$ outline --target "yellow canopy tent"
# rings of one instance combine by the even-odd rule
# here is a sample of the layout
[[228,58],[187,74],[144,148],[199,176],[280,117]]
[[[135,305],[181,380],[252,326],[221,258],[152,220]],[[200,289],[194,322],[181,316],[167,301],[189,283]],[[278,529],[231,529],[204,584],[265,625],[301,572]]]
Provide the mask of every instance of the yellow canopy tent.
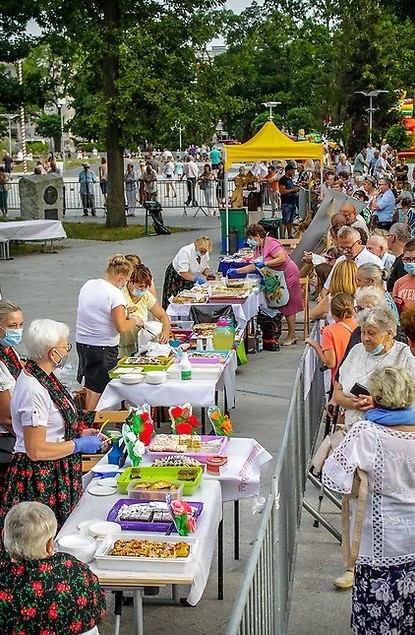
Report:
[[[225,192],[228,192],[228,171],[233,163],[238,163],[260,161],[285,160],[290,159],[299,160],[316,159],[320,160],[320,168],[322,173],[324,148],[322,143],[312,143],[308,141],[293,141],[287,135],[280,131],[272,121],[267,121],[259,131],[248,141],[239,145],[224,145],[225,182]],[[229,202],[226,196],[225,215],[225,231],[227,238],[226,243],[227,245],[226,252],[229,252],[229,215],[228,217]]]
[[228,170],[234,162],[272,161],[270,160],[296,159],[300,160],[315,159],[319,159],[322,163],[324,150],[322,143],[312,143],[308,141],[293,141],[276,127],[272,121],[267,121],[254,137],[245,143],[238,145],[229,145],[225,146],[225,169]]

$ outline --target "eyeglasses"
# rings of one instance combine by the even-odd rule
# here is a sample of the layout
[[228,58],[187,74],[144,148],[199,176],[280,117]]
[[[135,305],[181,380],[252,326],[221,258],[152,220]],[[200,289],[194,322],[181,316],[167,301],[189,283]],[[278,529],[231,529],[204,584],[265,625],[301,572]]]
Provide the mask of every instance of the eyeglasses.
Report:
[[414,258],[404,257],[402,258],[402,262],[406,264],[407,263],[415,263],[415,256]]
[[359,312],[365,309],[366,308],[359,305],[357,305],[354,307],[355,311],[355,312]]
[[341,249],[343,249],[345,251],[351,251],[355,245],[359,242],[360,242],[360,239],[358,239],[350,246],[342,246]]
[[60,349],[65,349],[68,353],[72,350],[73,346],[71,343],[69,343],[65,346],[55,346],[54,348],[59,350]]

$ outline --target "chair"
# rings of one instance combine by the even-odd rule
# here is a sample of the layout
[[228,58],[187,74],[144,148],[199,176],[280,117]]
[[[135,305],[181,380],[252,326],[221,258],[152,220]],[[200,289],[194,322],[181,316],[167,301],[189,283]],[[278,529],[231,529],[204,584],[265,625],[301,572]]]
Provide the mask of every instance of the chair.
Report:
[[299,279],[304,301],[304,320],[303,333],[304,339],[309,336],[310,324],[310,316],[309,293],[309,276],[307,276]]

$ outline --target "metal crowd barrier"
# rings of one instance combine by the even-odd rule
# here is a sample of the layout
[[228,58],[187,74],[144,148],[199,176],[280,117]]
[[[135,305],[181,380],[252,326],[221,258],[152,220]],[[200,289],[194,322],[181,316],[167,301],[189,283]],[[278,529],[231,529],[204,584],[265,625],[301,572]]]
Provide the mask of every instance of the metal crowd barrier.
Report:
[[323,373],[319,371],[320,363],[314,350],[306,346],[297,371],[285,429],[277,463],[272,480],[271,489],[262,512],[262,519],[244,575],[244,580],[239,591],[225,635],[286,635],[287,631],[295,562],[297,535],[309,464],[320,426],[325,400]]

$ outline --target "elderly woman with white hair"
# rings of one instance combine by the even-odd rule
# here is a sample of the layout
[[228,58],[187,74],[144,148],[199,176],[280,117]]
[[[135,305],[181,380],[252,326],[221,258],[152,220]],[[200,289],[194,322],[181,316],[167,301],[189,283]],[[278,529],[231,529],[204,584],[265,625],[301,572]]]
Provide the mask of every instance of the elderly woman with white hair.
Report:
[[[352,600],[352,630],[354,635],[367,635],[371,633],[384,633],[404,635],[412,635],[415,631],[414,581],[415,577],[415,525],[414,521],[415,491],[415,413],[411,406],[415,398],[415,388],[413,374],[402,368],[386,366],[371,376],[367,385],[374,406],[355,424],[343,441],[326,461],[323,470],[323,482],[327,487],[342,494],[351,494],[355,469],[360,469],[367,473],[367,497],[361,524],[361,536],[354,573],[354,586]],[[351,512],[357,511],[356,499],[350,499]],[[356,518],[356,513],[351,513],[349,519]]]
[[385,282],[387,279],[387,273],[374,263],[366,263],[357,268],[357,284],[358,288],[369,287],[374,287],[380,290],[384,296],[390,310],[392,310],[399,323],[399,315],[397,307],[390,293],[385,288]]
[[46,503],[55,513],[59,527],[63,525],[80,498],[82,491],[82,469],[81,452],[94,453],[107,446],[106,438],[91,427],[96,413],[78,411],[71,395],[53,372],[64,363],[71,347],[68,341],[69,329],[65,324],[48,319],[34,320],[25,332],[24,340],[29,358],[16,382],[11,399],[12,424],[16,439],[13,456],[5,483],[3,498],[0,505],[0,524],[11,507],[22,501],[34,500]]
[[23,502],[14,506],[8,513],[5,519],[3,534],[4,547],[8,555],[1,564],[0,591],[0,630],[3,635],[13,635],[19,633],[30,635],[77,633],[83,635],[99,635],[97,625],[105,615],[105,597],[98,580],[87,565],[66,553],[56,553],[54,549],[54,539],[57,529],[57,521],[50,508],[40,502]]
[[354,346],[344,360],[339,370],[339,380],[335,382],[333,395],[335,402],[345,410],[345,420],[346,428],[350,428],[354,422],[360,420],[365,413],[373,407],[373,400],[367,393],[367,384],[372,374],[387,366],[395,366],[406,369],[415,380],[415,360],[407,344],[394,340],[397,330],[397,321],[395,315],[388,309],[381,306],[377,306],[357,314],[357,319],[361,328],[361,343]]

